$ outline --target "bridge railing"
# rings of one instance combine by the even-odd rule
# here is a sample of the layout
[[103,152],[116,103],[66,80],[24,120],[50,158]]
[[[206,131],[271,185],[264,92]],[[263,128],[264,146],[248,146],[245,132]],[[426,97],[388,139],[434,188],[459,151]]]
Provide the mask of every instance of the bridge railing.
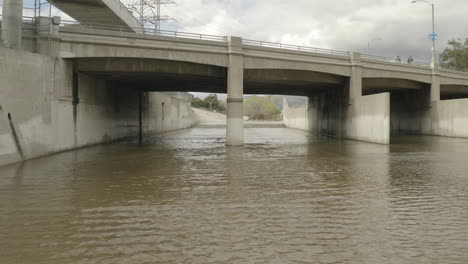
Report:
[[[124,33],[138,33],[146,35],[165,36],[170,37],[190,39],[205,40],[223,42],[227,42],[227,37],[222,36],[174,31],[160,30],[158,31],[152,28],[131,28],[124,26],[120,26],[104,24],[90,23],[80,23],[76,21],[70,21],[62,20],[60,26],[61,28],[72,27],[78,27],[91,30],[95,29],[100,30],[105,30],[116,31]],[[303,46],[278,43],[245,39],[243,39],[243,44],[248,45],[273,48],[296,51],[310,52],[315,53],[341,56],[345,57],[349,57],[349,52],[336,50],[318,48]],[[361,58],[376,61],[380,61],[401,64],[408,64],[407,60],[400,62],[395,58],[366,54],[361,54]],[[36,22],[34,17],[23,16],[23,32],[27,31],[34,32],[38,30],[34,27]],[[416,65],[424,67],[430,67],[430,63],[419,61],[412,61],[410,65]],[[468,72],[468,69],[455,69],[442,67],[441,70],[457,72]],[[2,30],[2,14],[0,14],[0,33]]]
[[[32,33],[36,30],[35,25],[35,18],[33,17],[25,16],[24,15],[22,19],[23,21],[22,29],[23,33],[29,32],[33,32]],[[2,15],[0,12],[0,34],[2,30],[2,24],[3,26],[2,19]],[[1,8],[1,4],[0,6]]]
[[262,41],[243,39],[243,44],[248,45],[264,47],[273,48],[283,49],[297,51],[310,52],[331,55],[333,55],[349,57],[349,52],[345,51],[341,51],[328,49],[319,48],[303,46],[278,43],[277,43]]
[[120,26],[104,24],[92,23],[79,23],[75,21],[61,21],[61,28],[72,27],[79,27],[84,29],[95,30],[105,30],[123,33],[136,33],[145,35],[162,36],[180,38],[190,39],[205,40],[213,41],[226,42],[228,37],[221,36],[193,33],[176,31],[160,30],[156,30],[153,28],[132,28],[124,26]]
[[370,60],[387,62],[394,63],[403,64],[416,65],[426,67],[430,67],[430,63],[426,62],[418,61],[413,60],[410,64],[406,61],[398,61],[397,58],[393,58],[380,56],[374,55],[365,54],[361,54],[361,58]]

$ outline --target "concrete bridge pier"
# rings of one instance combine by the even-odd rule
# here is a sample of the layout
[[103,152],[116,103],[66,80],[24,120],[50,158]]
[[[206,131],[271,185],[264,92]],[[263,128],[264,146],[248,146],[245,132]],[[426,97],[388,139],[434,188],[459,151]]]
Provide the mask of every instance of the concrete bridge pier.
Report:
[[346,138],[382,144],[390,144],[390,93],[382,93],[364,96],[363,93],[363,73],[361,57],[359,53],[350,52],[351,68],[351,73],[348,85],[348,94],[349,99],[347,109],[344,118],[344,126],[343,137]]
[[439,74],[435,71],[433,71],[432,76],[431,90],[430,95],[431,104],[432,106],[433,102],[437,102],[440,101],[440,81]]
[[23,0],[4,0],[3,7],[2,15],[3,19],[2,30],[1,38],[4,45],[9,48],[16,49],[21,49],[22,35],[22,20],[23,4]]
[[229,49],[229,61],[227,87],[227,122],[226,141],[226,145],[231,146],[242,146],[244,143],[243,118],[243,93],[244,71],[242,45],[242,39],[238,37],[228,37]]
[[432,76],[431,80],[429,96],[427,96],[426,102],[426,108],[423,114],[422,121],[422,126],[421,133],[428,135],[437,135],[436,127],[438,127],[439,118],[438,111],[439,111],[437,107],[441,100],[441,93],[440,74],[437,69],[432,69]]
[[352,52],[350,53],[351,67],[351,75],[349,81],[349,104],[352,105],[354,101],[359,99],[362,95],[362,73],[361,58],[360,53]]

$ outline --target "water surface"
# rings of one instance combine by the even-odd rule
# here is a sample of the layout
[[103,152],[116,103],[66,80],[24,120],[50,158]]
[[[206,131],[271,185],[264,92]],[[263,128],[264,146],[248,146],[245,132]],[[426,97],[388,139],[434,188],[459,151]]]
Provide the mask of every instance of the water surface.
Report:
[[396,144],[389,146],[313,137],[305,132],[283,128],[246,128],[246,147],[224,147],[224,128],[201,127],[169,133],[148,139],[141,147],[134,141],[65,153],[0,168],[0,263],[58,263],[305,263],[468,263],[468,140],[437,137],[404,137],[396,139]]

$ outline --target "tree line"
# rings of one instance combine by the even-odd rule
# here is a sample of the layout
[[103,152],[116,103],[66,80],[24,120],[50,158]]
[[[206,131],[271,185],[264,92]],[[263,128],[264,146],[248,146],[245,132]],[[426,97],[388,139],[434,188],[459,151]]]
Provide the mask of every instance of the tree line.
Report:
[[448,47],[445,48],[444,51],[440,54],[439,59],[441,67],[449,69],[458,70],[468,70],[468,38],[463,39],[465,40],[459,39],[451,39],[448,43]]
[[[247,98],[244,104],[244,115],[249,117],[249,119],[254,120],[281,120],[281,110],[272,100],[276,101],[280,100],[278,98],[255,96]],[[218,98],[217,94],[211,94],[203,99],[196,97],[192,97],[192,107],[199,108],[203,108],[208,110],[217,112],[222,113],[226,113],[226,103]]]

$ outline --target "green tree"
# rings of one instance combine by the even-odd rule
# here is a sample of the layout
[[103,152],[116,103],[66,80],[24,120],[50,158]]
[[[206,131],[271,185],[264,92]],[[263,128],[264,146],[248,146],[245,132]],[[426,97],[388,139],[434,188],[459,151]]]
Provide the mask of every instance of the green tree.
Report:
[[468,37],[464,41],[464,42],[460,39],[452,39],[448,42],[448,46],[440,55],[440,62],[441,66],[445,68],[457,70],[461,70],[468,69]]
[[247,115],[250,119],[257,120],[269,120],[276,119],[281,113],[279,108],[275,104],[270,102],[264,97],[250,97],[245,101],[244,110],[244,115]]
[[196,108],[206,108],[206,102],[203,100],[197,97],[193,97],[192,100],[192,106]]
[[225,107],[222,103],[218,98],[216,94],[210,94],[210,95],[203,99],[201,99],[197,97],[193,97],[192,100],[192,106],[198,108],[205,108],[211,110],[209,111],[225,112]]
[[223,112],[225,111],[225,107],[224,106],[219,100],[217,96],[217,94],[211,94],[203,100],[206,102],[207,102],[208,107],[210,110],[211,111],[215,110],[219,112]]

